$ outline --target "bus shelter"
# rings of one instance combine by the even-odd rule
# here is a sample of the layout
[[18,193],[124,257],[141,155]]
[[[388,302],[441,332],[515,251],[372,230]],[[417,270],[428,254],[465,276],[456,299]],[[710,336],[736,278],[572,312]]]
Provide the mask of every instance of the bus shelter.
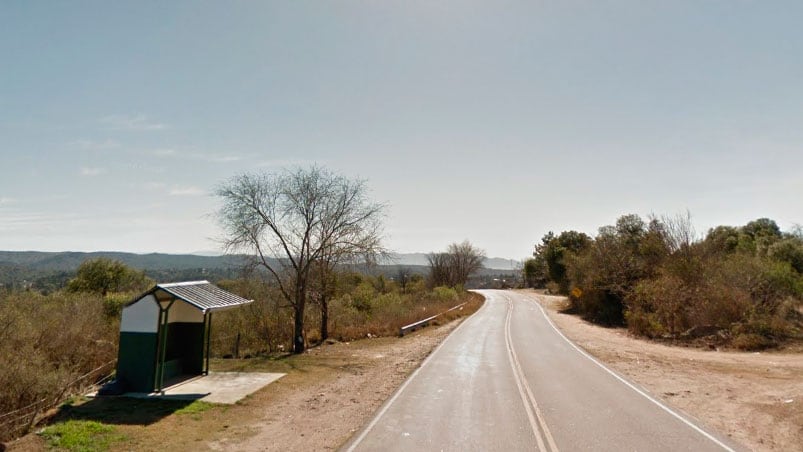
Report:
[[208,374],[212,313],[245,305],[253,301],[228,292],[206,281],[192,281],[157,285],[125,306],[122,311],[116,381],[126,391],[151,393],[163,391],[166,381],[188,378]]

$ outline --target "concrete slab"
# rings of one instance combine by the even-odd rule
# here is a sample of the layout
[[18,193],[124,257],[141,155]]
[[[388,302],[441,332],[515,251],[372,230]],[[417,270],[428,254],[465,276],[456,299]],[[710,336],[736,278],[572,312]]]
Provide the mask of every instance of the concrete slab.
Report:
[[233,404],[250,394],[286,375],[282,373],[227,372],[211,372],[205,376],[199,376],[168,387],[161,393],[126,393],[122,396],[140,398],[152,398],[182,400],[200,400],[212,403]]

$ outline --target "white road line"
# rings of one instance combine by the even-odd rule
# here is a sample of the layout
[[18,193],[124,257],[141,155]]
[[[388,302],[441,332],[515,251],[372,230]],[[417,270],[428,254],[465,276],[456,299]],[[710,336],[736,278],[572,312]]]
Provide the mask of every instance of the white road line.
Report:
[[[374,428],[381,418],[398,398],[409,384],[413,381],[418,374],[429,362],[444,345],[448,341],[473,317],[473,315],[465,319],[430,353],[422,363],[404,382],[397,391],[380,410],[368,425],[344,452],[353,452],[365,438],[370,431]],[[485,309],[488,304],[484,302],[480,310]]]
[[558,329],[549,317],[541,304],[536,299],[536,304],[551,327],[572,347],[584,356],[618,380],[659,407],[663,410],[727,451],[732,452],[736,451],[722,442],[661,402],[637,387],[610,369],[570,340]]
[[525,408],[533,434],[537,440],[539,450],[546,452],[545,444],[540,434],[533,410],[522,387],[522,380],[516,365],[516,357],[512,352],[512,348],[509,337],[509,322],[512,310],[512,302],[506,296],[507,303],[507,310],[504,327],[505,343],[515,382],[521,399]]
[[[525,375],[523,371],[512,343],[512,337],[510,331],[510,321],[512,316],[513,306],[513,301],[503,294],[503,298],[508,302],[508,309],[505,322],[505,338],[509,359],[514,372],[514,376],[523,402],[526,410],[538,444],[539,450],[545,451],[550,450],[554,452],[558,452],[557,446],[546,424],[544,417],[539,408]],[[549,448],[547,449],[532,416],[533,411],[543,434],[546,438]]]

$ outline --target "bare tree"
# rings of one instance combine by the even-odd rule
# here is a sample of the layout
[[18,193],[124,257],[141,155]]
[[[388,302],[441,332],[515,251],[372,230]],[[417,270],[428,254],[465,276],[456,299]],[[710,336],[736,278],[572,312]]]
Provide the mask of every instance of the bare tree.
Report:
[[342,243],[339,247],[329,246],[325,247],[316,261],[316,270],[318,278],[317,296],[315,300],[320,308],[320,337],[323,341],[329,337],[328,321],[329,317],[329,302],[334,294],[336,287],[336,272],[338,267],[348,264],[357,264],[374,265],[379,255],[385,255],[386,251],[381,244],[381,225],[378,218],[364,224],[362,233],[353,237],[352,241]]
[[451,286],[464,285],[470,276],[482,267],[485,257],[485,251],[475,247],[466,240],[461,243],[453,243],[449,245],[446,252],[428,254],[427,256],[430,266],[430,280],[433,285],[447,285]]
[[304,316],[312,282],[311,275],[315,265],[329,266],[377,252],[381,246],[383,205],[372,202],[367,198],[367,188],[364,180],[352,180],[317,167],[273,174],[244,174],[236,176],[219,187],[215,193],[224,201],[217,215],[225,233],[224,244],[228,252],[246,252],[254,256],[256,265],[265,269],[275,282],[284,298],[294,311],[293,351],[300,354],[306,348]]
[[429,282],[432,286],[437,286],[452,285],[453,277],[451,263],[451,259],[448,253],[442,252],[437,253],[431,253],[426,256],[430,267]]
[[699,240],[693,224],[691,214],[688,210],[683,214],[677,214],[673,216],[665,215],[661,217],[661,221],[664,225],[665,239],[671,252],[680,252],[687,255],[691,250],[692,245]]
[[402,292],[402,293],[406,293],[407,287],[410,281],[412,274],[412,270],[408,267],[398,267],[395,278]]

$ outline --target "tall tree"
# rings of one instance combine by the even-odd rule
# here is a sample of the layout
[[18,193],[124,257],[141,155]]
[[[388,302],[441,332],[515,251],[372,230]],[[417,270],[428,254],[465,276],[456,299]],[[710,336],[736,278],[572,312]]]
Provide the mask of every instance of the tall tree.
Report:
[[475,247],[467,240],[460,243],[453,243],[449,245],[446,252],[436,253],[429,254],[427,257],[430,265],[430,279],[433,285],[446,285],[450,286],[465,285],[469,277],[483,266],[483,262],[486,256],[484,251]]
[[215,193],[224,201],[217,215],[225,233],[224,245],[228,251],[244,251],[254,256],[254,263],[268,272],[293,310],[294,316],[293,352],[302,353],[306,347],[304,317],[312,282],[311,278],[313,267],[327,261],[329,265],[362,255],[369,255],[379,250],[382,230],[383,205],[370,201],[367,196],[367,187],[364,180],[346,178],[319,167],[313,167],[306,169],[287,170],[276,174],[243,174],[234,177],[219,187]]
[[537,258],[543,258],[546,264],[549,279],[558,284],[560,293],[567,294],[569,289],[569,281],[564,260],[571,254],[577,254],[589,247],[592,241],[590,237],[584,233],[572,230],[562,232],[557,236],[551,231],[542,238],[542,243],[537,246],[534,255]]
[[525,260],[522,269],[523,276],[525,287],[534,288],[544,287],[548,279],[547,272],[546,263],[542,255],[535,255],[537,256]]
[[123,292],[145,290],[154,282],[145,276],[144,272],[130,268],[120,261],[104,258],[85,260],[79,267],[75,277],[68,282],[67,290],[71,292],[91,292],[100,294],[104,296],[111,292]]

